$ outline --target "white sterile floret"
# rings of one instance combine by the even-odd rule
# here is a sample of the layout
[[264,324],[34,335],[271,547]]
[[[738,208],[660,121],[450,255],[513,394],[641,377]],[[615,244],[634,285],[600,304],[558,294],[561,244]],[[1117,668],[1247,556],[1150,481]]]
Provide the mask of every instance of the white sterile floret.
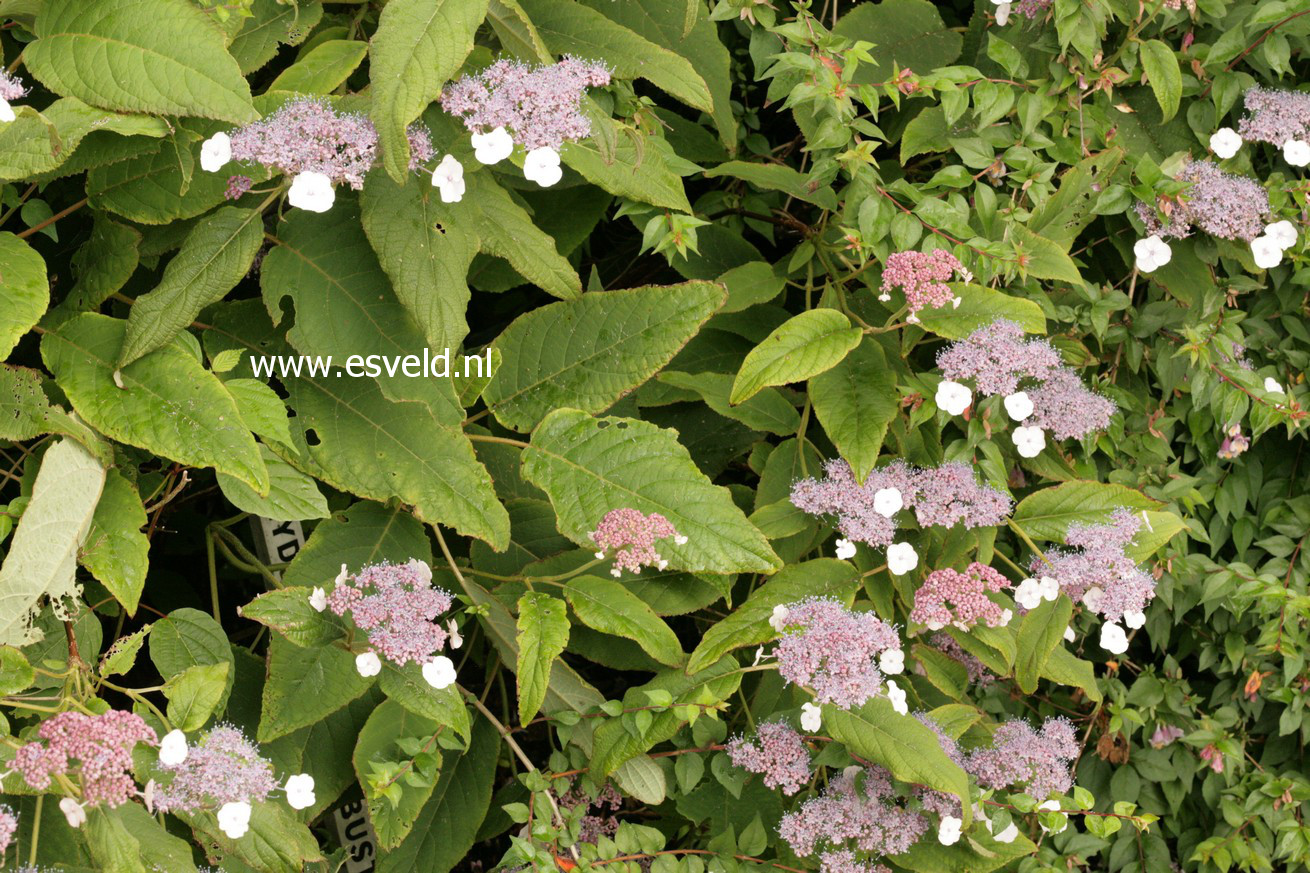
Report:
[[1266,377],[1263,387],[1266,392],[1281,394],[1285,393],[1281,384],[1275,379],[1271,377]]
[[454,619],[447,620],[447,628],[450,647],[452,650],[461,648],[463,641],[463,636],[458,632],[458,627]]
[[1104,592],[1099,586],[1090,586],[1084,593],[1081,601],[1084,606],[1092,612],[1099,612],[1104,599]]
[[313,806],[316,801],[314,779],[310,774],[302,773],[288,777],[285,787],[287,802],[293,809],[300,810]]
[[407,562],[406,567],[413,571],[425,585],[432,583],[432,571],[430,566],[425,562],[416,558],[412,558]]
[[919,564],[919,556],[911,544],[907,543],[899,543],[891,545],[887,550],[887,565],[890,572],[894,575],[903,575],[914,569]]
[[529,151],[525,158],[523,169],[525,178],[536,183],[542,187],[551,187],[562,179],[562,172],[559,153],[555,149],[548,147],[541,147]]
[[16,120],[16,114],[8,100],[0,97],[0,122],[11,122]]
[[1282,220],[1266,225],[1263,234],[1284,250],[1294,245],[1297,240],[1297,232],[1295,226],[1289,220]]
[[1044,600],[1053,601],[1057,599],[1060,593],[1060,589],[1058,580],[1050,576],[1042,575],[1039,580],[1038,588],[1041,595]]
[[178,729],[174,729],[164,736],[159,745],[159,764],[166,766],[173,767],[181,764],[187,758],[188,750],[185,733]]
[[[1060,811],[1061,807],[1059,802],[1055,800],[1048,800],[1039,805],[1038,809],[1043,811],[1056,812]],[[1052,829],[1047,828],[1044,824],[1041,826],[1043,831],[1056,834],[1062,833],[1068,826],[1068,820],[1066,815],[1063,822],[1058,828]]]
[[1071,643],[1075,642],[1076,637],[1072,626],[1068,626],[1065,631],[1063,636],[1066,641]]
[[1033,458],[1039,455],[1046,445],[1045,432],[1042,428],[1034,426],[1023,426],[1015,429],[1012,434],[1012,439],[1020,455],[1025,458]]
[[381,662],[377,654],[371,651],[367,651],[357,655],[355,662],[356,668],[359,674],[364,677],[370,677],[378,675],[381,670]]
[[879,655],[878,662],[879,668],[884,674],[893,675],[902,673],[904,669],[904,651],[901,649],[889,649],[882,651]]
[[1283,258],[1283,248],[1273,239],[1267,236],[1260,236],[1252,240],[1250,245],[1254,261],[1257,267],[1261,269],[1270,269],[1279,265]]
[[460,202],[466,190],[466,186],[462,164],[453,155],[447,154],[432,172],[431,184],[438,188],[442,202],[447,203]]
[[474,133],[471,138],[475,153],[475,157],[480,163],[489,165],[497,163],[506,158],[513,152],[514,144],[510,135],[502,125],[487,133]]
[[1240,149],[1243,143],[1243,139],[1233,128],[1223,127],[1218,130],[1210,137],[1209,146],[1216,156],[1222,159],[1232,158]]
[[225,803],[218,811],[217,818],[220,829],[231,839],[238,839],[245,835],[249,829],[252,808],[250,803],[242,801]]
[[1019,831],[1015,823],[1012,820],[1009,825],[999,833],[994,835],[994,841],[1001,843],[1011,843],[1018,837]]
[[306,171],[298,174],[293,180],[288,193],[288,201],[292,206],[313,212],[322,213],[331,209],[335,199],[335,193],[330,178],[325,174],[314,171]]
[[1114,622],[1107,622],[1102,627],[1100,635],[1100,646],[1113,654],[1121,654],[1127,651],[1128,640],[1124,629]]
[[938,839],[941,844],[946,845],[954,845],[961,837],[962,819],[952,816],[943,816],[940,823],[938,833]]
[[422,676],[428,684],[439,690],[449,687],[455,683],[457,676],[453,661],[445,656],[437,656],[424,664],[422,670]]
[[64,814],[69,826],[73,828],[78,828],[87,821],[87,814],[84,807],[73,798],[69,797],[65,797],[59,801],[59,809]]
[[1144,273],[1149,273],[1169,263],[1172,256],[1171,247],[1158,235],[1153,235],[1137,241],[1134,246],[1135,265],[1138,270]]
[[820,730],[822,726],[822,722],[821,707],[810,702],[806,702],[801,706],[800,724],[803,730],[810,733],[814,733]]
[[1008,626],[1012,619],[1014,614],[1013,611],[1007,608],[1002,608],[1000,626]]
[[1029,417],[1034,411],[1034,406],[1028,394],[1022,390],[1005,397],[1003,401],[1004,408],[1011,419],[1015,421],[1022,421]]
[[1293,138],[1284,143],[1282,149],[1284,158],[1291,166],[1302,167],[1310,163],[1310,143]]
[[1138,629],[1144,626],[1145,620],[1145,614],[1141,611],[1125,610],[1122,616],[1125,626],[1130,629]]
[[1015,601],[1026,610],[1036,609],[1044,599],[1042,593],[1040,584],[1036,579],[1030,578],[1022,581],[1014,590]]
[[996,0],[991,1],[997,5],[996,14],[996,18],[998,26],[1005,26],[1008,22],[1011,12],[1012,6],[1011,2],[1004,2],[996,3]]
[[680,545],[684,545],[688,543],[688,537],[684,535],[680,534],[676,534],[674,537],[675,544]]
[[769,623],[775,630],[780,632],[784,630],[789,610],[784,605],[777,605],[773,608]]
[[231,161],[232,155],[231,140],[229,135],[223,132],[219,132],[204,141],[201,148],[200,159],[202,169],[207,172],[216,172]]
[[340,572],[334,581],[334,585],[341,585],[348,579],[350,574],[347,565],[342,563]]
[[835,543],[835,554],[837,559],[842,560],[847,560],[854,557],[856,553],[856,547],[854,543],[846,539],[838,539]]
[[899,714],[904,715],[908,715],[908,710],[906,694],[904,690],[900,688],[894,680],[888,680],[887,685],[887,696],[894,710]]
[[972,393],[968,387],[956,382],[947,380],[940,383],[936,391],[935,402],[939,408],[951,415],[958,415],[964,412],[972,403]]
[[314,610],[318,612],[323,612],[327,607],[328,602],[325,590],[321,587],[316,586],[312,590],[308,600],[309,603]]
[[880,488],[874,495],[873,505],[874,511],[885,517],[890,518],[904,506],[903,495],[899,489],[892,487]]

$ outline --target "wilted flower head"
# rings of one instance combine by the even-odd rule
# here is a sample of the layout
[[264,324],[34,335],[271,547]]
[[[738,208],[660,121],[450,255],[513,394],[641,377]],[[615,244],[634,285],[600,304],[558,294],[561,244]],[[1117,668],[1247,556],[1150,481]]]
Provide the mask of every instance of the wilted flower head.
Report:
[[1103,524],[1072,523],[1067,530],[1066,541],[1073,549],[1051,549],[1046,552],[1047,562],[1036,556],[1032,563],[1032,570],[1056,578],[1062,591],[1085,607],[1111,621],[1116,621],[1127,613],[1141,613],[1154,596],[1155,582],[1151,575],[1142,571],[1126,551],[1143,524],[1142,518],[1126,509],[1120,508],[1112,513],[1108,522]]
[[441,97],[441,104],[446,111],[461,118],[469,131],[480,134],[502,127],[511,133],[514,141],[530,150],[546,147],[557,149],[565,142],[583,139],[591,134],[591,125],[581,110],[581,100],[587,88],[608,85],[611,73],[603,64],[567,56],[556,64],[535,66],[512,60],[499,60],[481,72],[466,76],[447,86]]
[[944,249],[936,249],[931,254],[912,250],[890,254],[886,259],[882,277],[880,300],[890,299],[890,291],[898,286],[903,288],[909,309],[909,322],[917,321],[916,313],[925,307],[940,308],[951,303],[955,298],[954,292],[945,283],[958,275],[962,277],[966,274],[965,268],[954,255]]
[[1239,132],[1244,140],[1269,143],[1281,148],[1288,141],[1294,139],[1304,140],[1310,136],[1310,93],[1253,87],[1244,94],[1244,104],[1247,114],[1239,123]]
[[791,795],[802,789],[810,778],[810,757],[801,735],[783,721],[760,723],[755,738],[735,737],[727,743],[726,749],[734,765],[754,773],[762,774],[764,783],[768,788],[781,788],[784,794]]
[[[779,827],[779,833],[797,855],[803,857],[814,854],[817,849],[830,849],[821,857],[845,863],[854,863],[852,850],[879,856],[897,855],[906,851],[915,844],[927,829],[927,820],[921,815],[898,804],[891,782],[886,771],[874,764],[863,769],[852,767],[832,780],[820,795],[805,802],[799,809],[784,816]],[[856,783],[862,773],[864,778],[858,789]]]
[[851,612],[834,599],[814,598],[787,606],[782,623],[787,630],[776,647],[780,675],[789,682],[812,688],[818,703],[829,703],[844,709],[861,705],[883,689],[883,676],[876,663],[880,652],[902,647],[895,628],[870,612]]
[[1216,163],[1206,160],[1189,160],[1176,176],[1177,180],[1191,184],[1182,194],[1183,200],[1173,208],[1166,223],[1159,218],[1151,204],[1139,203],[1136,208],[1146,227],[1147,233],[1161,237],[1185,238],[1194,226],[1213,236],[1224,239],[1250,241],[1261,235],[1271,210],[1267,192],[1259,183],[1247,177],[1223,172]]
[[1174,726],[1164,724],[1160,724],[1150,738],[1150,743],[1152,747],[1158,749],[1166,746],[1183,736],[1184,732],[1181,728]]
[[0,805],[0,861],[3,856],[17,831],[18,821],[14,811],[8,805]]
[[686,540],[663,515],[656,513],[645,515],[633,508],[621,508],[608,511],[589,536],[598,547],[597,558],[604,558],[604,553],[612,549],[616,550],[612,575],[619,577],[623,569],[638,574],[646,565],[663,570],[668,564],[654,548],[654,543],[660,539],[673,538],[676,543],[683,544]]
[[1054,793],[1065,794],[1072,786],[1071,764],[1078,754],[1079,746],[1073,724],[1064,718],[1049,718],[1038,732],[1028,722],[1021,720],[1008,721],[997,728],[991,746],[974,749],[965,760],[965,769],[985,788],[1000,788],[1008,786],[1023,786],[1026,793],[1041,800]]
[[1232,425],[1225,429],[1225,434],[1217,453],[1218,457],[1224,459],[1234,459],[1247,451],[1250,446],[1250,439],[1242,433],[1241,423]]
[[112,710],[101,715],[87,715],[77,712],[62,712],[43,722],[37,732],[39,739],[17,749],[11,766],[31,788],[42,790],[48,787],[54,774],[72,774],[75,765],[81,780],[84,804],[94,806],[103,803],[113,808],[130,799],[136,791],[132,775],[132,749],[139,741],[153,745],[158,741],[155,732],[136,714],[124,711]]
[[239,729],[229,725],[217,725],[188,750],[186,758],[179,764],[161,768],[174,774],[172,780],[155,791],[153,805],[159,811],[193,811],[201,809],[216,809],[228,803],[251,803],[265,800],[278,786],[272,763],[261,755],[258,749]]
[[430,568],[421,561],[412,560],[404,564],[382,563],[366,567],[353,576],[347,575],[344,567],[328,600],[328,608],[340,617],[349,612],[356,625],[367,632],[370,645],[385,658],[398,666],[413,662],[427,663],[446,643],[448,634],[436,621],[437,616],[450,609],[453,600],[447,592],[433,586]]
[[987,597],[986,592],[998,592],[1010,587],[1010,580],[995,569],[977,562],[972,562],[964,573],[948,568],[939,569],[928,574],[920,588],[915,593],[910,620],[936,631],[950,624],[965,630],[981,621],[989,627],[997,627],[1006,623],[1007,616],[1003,607]]

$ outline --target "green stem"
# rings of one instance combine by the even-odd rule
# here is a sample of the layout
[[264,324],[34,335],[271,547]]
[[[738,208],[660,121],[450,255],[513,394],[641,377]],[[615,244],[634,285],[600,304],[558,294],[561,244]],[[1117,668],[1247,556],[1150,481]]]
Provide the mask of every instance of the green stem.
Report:
[[29,852],[29,866],[35,868],[37,861],[37,856],[44,799],[46,795],[42,794],[37,796],[32,832],[31,844]]
[[215,621],[221,623],[220,599],[219,595],[214,540],[215,534],[211,529],[206,537],[206,549],[207,565],[209,577],[212,611]]

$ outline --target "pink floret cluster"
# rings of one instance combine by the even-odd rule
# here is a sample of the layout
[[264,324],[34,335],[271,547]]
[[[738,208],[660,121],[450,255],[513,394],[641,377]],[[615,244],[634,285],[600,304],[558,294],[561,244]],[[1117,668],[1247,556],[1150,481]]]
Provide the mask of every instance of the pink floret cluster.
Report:
[[155,790],[152,807],[162,812],[181,811],[191,812],[201,809],[220,807],[226,803],[263,801],[278,787],[273,765],[240,730],[230,725],[217,725],[189,749],[186,757],[180,764],[160,766],[175,773],[170,783]]
[[0,863],[2,863],[4,854],[11,843],[18,829],[18,821],[13,809],[6,805],[0,805]]
[[843,709],[855,707],[878,695],[883,687],[883,676],[877,665],[878,655],[885,650],[901,648],[900,640],[894,627],[869,612],[851,612],[834,599],[812,598],[786,607],[782,622],[785,631],[776,648],[780,675],[789,682],[811,688],[818,703],[829,703]]
[[912,250],[890,254],[886,260],[882,275],[880,300],[890,300],[890,291],[897,287],[903,288],[909,309],[908,322],[918,322],[917,313],[927,307],[940,308],[954,302],[955,294],[946,283],[957,276],[967,281],[968,272],[954,255],[944,249],[937,249],[929,253]]
[[981,622],[990,627],[998,627],[1006,623],[1007,617],[1002,606],[987,597],[987,592],[999,592],[1011,586],[1010,580],[998,571],[981,563],[972,562],[964,573],[946,567],[929,573],[915,595],[910,621],[927,626],[931,630],[938,630],[950,625],[966,630]]
[[532,65],[510,60],[499,60],[479,73],[465,76],[446,87],[441,97],[442,108],[462,119],[467,129],[475,133],[485,133],[502,126],[510,133],[514,141],[530,150],[545,147],[557,149],[565,142],[583,139],[591,134],[591,124],[581,110],[581,100],[587,88],[609,85],[612,72],[602,63],[567,57],[552,65]]
[[327,600],[327,607],[338,616],[349,614],[356,625],[367,632],[370,645],[383,657],[399,667],[412,662],[425,663],[446,645],[448,634],[434,619],[451,608],[452,599],[449,593],[433,586],[430,568],[421,561],[412,560],[406,564],[382,563],[366,567],[355,574],[341,576]]
[[26,95],[27,91],[22,84],[20,79],[3,70],[0,70],[0,98],[9,101],[19,99]]
[[1182,195],[1182,202],[1173,208],[1166,221],[1161,220],[1152,205],[1140,201],[1135,208],[1145,226],[1147,234],[1163,237],[1185,238],[1196,227],[1212,236],[1224,239],[1250,241],[1261,235],[1271,214],[1271,208],[1266,189],[1253,179],[1222,171],[1216,163],[1206,160],[1189,160],[1175,178],[1189,185]]
[[1051,549],[1046,552],[1047,563],[1034,557],[1032,571],[1056,577],[1062,591],[1091,611],[1115,622],[1126,612],[1143,612],[1154,595],[1156,584],[1152,576],[1141,570],[1136,561],[1125,552],[1143,526],[1142,517],[1122,508],[1112,513],[1109,522],[1102,524],[1072,523],[1067,530],[1066,541],[1072,549]]
[[887,866],[870,861],[860,860],[854,851],[847,849],[826,851],[820,854],[820,867],[821,873],[893,873]]
[[964,666],[970,684],[975,684],[981,687],[985,687],[993,683],[996,678],[980,659],[968,652],[952,637],[945,633],[936,633],[929,638],[928,642],[941,653],[959,662]]
[[[925,816],[899,805],[888,772],[875,765],[870,765],[862,770],[854,767],[832,780],[820,795],[805,802],[799,809],[784,816],[778,831],[798,856],[807,857],[820,848],[827,849],[821,856],[826,871],[829,856],[837,865],[832,870],[860,869],[844,865],[855,863],[855,851],[877,856],[889,856],[903,853],[916,843],[928,828]],[[857,780],[862,773],[862,785],[857,788]]]
[[596,557],[603,558],[605,553],[614,550],[614,565],[610,573],[618,578],[624,570],[639,574],[644,566],[664,570],[668,564],[653,546],[658,540],[672,538],[678,545],[686,542],[666,517],[658,513],[644,514],[632,508],[619,508],[607,512],[589,536],[599,549]]
[[1310,139],[1310,93],[1286,90],[1277,90],[1253,87],[1244,94],[1244,106],[1248,114],[1240,121],[1238,131],[1244,140],[1269,143],[1281,148],[1289,139]]
[[1063,718],[1049,718],[1037,732],[1024,720],[1008,721],[997,728],[991,746],[974,749],[965,760],[965,769],[977,779],[980,786],[985,788],[1022,787],[1027,794],[1041,800],[1053,794],[1066,794],[1073,785],[1072,764],[1078,754],[1079,746],[1075,730],[1071,722]]
[[785,722],[777,721],[760,724],[754,738],[736,737],[727,742],[726,749],[734,765],[754,773],[763,775],[763,783],[770,788],[781,788],[785,795],[793,795],[807,784],[811,775],[809,753],[800,734]]
[[72,774],[75,766],[81,781],[84,803],[91,806],[102,804],[116,808],[136,794],[131,753],[137,743],[157,744],[157,734],[136,714],[118,710],[112,710],[100,715],[87,715],[77,712],[62,712],[42,723],[37,732],[40,739],[19,747],[10,765],[32,789],[43,790],[48,788],[55,774]]

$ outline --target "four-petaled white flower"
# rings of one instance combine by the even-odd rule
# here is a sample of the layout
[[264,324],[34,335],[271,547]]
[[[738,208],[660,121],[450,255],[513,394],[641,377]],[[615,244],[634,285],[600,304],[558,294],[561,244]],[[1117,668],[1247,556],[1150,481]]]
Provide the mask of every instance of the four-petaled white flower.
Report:
[[0,97],[0,122],[6,123],[16,120],[16,114],[8,100]]
[[835,543],[835,554],[837,559],[842,560],[847,560],[854,557],[856,553],[856,547],[854,543],[847,539],[838,539]]
[[453,155],[447,154],[432,172],[431,184],[438,188],[442,202],[447,203],[460,202],[466,190],[463,167]]
[[1036,579],[1030,578],[1022,581],[1014,590],[1015,601],[1026,610],[1030,611],[1037,608],[1043,600],[1040,584]]
[[1022,421],[1029,417],[1034,411],[1034,406],[1028,394],[1023,391],[1018,391],[1005,397],[1003,401],[1004,408],[1011,419],[1015,421]]
[[327,597],[325,590],[321,587],[316,586],[312,590],[308,600],[309,603],[314,610],[318,612],[322,612],[326,609],[328,604]]
[[894,710],[899,714],[904,715],[908,715],[908,710],[906,694],[904,690],[899,687],[895,680],[888,680],[887,685],[887,696]]
[[444,689],[454,684],[457,678],[454,663],[447,656],[437,656],[424,664],[422,670],[422,676],[427,683],[438,690]]
[[802,729],[810,733],[815,733],[821,729],[822,723],[821,707],[810,702],[806,702],[801,706],[800,724]]
[[1287,220],[1281,220],[1267,225],[1264,229],[1264,236],[1268,237],[1284,250],[1294,245],[1297,240],[1297,232],[1294,224]]
[[769,623],[775,630],[780,632],[784,630],[789,610],[784,605],[776,605],[772,611]]
[[562,172],[559,153],[555,149],[548,147],[542,147],[531,150],[527,154],[523,166],[525,179],[536,182],[540,187],[551,187],[562,179]]
[[462,636],[458,631],[458,627],[454,619],[449,619],[447,623],[447,627],[450,644],[451,649],[459,649],[462,645],[463,640]]
[[314,171],[304,171],[295,176],[288,192],[288,201],[292,206],[313,212],[322,213],[331,209],[335,199],[335,193],[330,178],[325,174]]
[[949,380],[945,380],[939,384],[935,397],[935,403],[942,410],[951,415],[958,415],[964,412],[972,403],[972,394],[970,389],[965,385]]
[[344,562],[341,566],[340,572],[334,581],[334,585],[341,585],[347,580],[350,574],[347,566]]
[[59,801],[59,809],[65,815],[68,825],[73,828],[78,828],[87,821],[87,814],[84,807],[73,798],[69,797],[65,797]]
[[1058,580],[1051,576],[1043,575],[1038,582],[1038,589],[1043,599],[1049,601],[1054,601],[1059,597],[1060,589]]
[[314,790],[315,782],[312,776],[306,772],[288,777],[285,787],[285,791],[288,803],[293,809],[300,810],[308,808],[314,805],[316,798]]
[[954,816],[943,816],[939,825],[938,836],[939,842],[944,845],[954,845],[961,837],[962,819]]
[[899,674],[903,672],[904,668],[904,651],[901,649],[888,649],[881,652],[878,659],[880,670],[884,673],[890,675]]
[[185,733],[178,729],[174,729],[164,736],[160,743],[158,761],[162,766],[173,767],[180,765],[189,756]]
[[1018,451],[1019,455],[1025,458],[1033,458],[1039,455],[1046,446],[1045,433],[1042,428],[1034,426],[1022,426],[1015,429],[1012,434],[1012,439]]
[[218,825],[225,835],[232,839],[238,839],[245,835],[249,829],[252,808],[250,803],[242,801],[223,803],[217,814]]
[[1240,149],[1243,143],[1243,139],[1233,128],[1223,127],[1210,136],[1209,145],[1214,154],[1221,159],[1228,159],[1234,156]]
[[514,144],[510,135],[502,125],[487,133],[474,133],[471,138],[475,153],[475,157],[480,163],[489,165],[497,163],[506,158],[513,152]]
[[903,495],[899,489],[892,487],[880,488],[874,495],[873,505],[874,511],[885,517],[890,518],[904,506]]
[[1104,592],[1099,586],[1091,586],[1084,592],[1081,603],[1092,612],[1099,612],[1104,599]]
[[381,662],[377,654],[371,650],[358,654],[355,660],[356,668],[359,674],[364,677],[370,677],[378,675],[381,670]]
[[890,572],[894,575],[903,575],[914,569],[919,564],[919,557],[913,546],[908,543],[896,543],[887,548],[887,565]]
[[1100,643],[1101,647],[1114,654],[1121,654],[1127,651],[1128,640],[1124,629],[1114,622],[1108,622],[1101,626]]
[[1270,269],[1277,266],[1282,261],[1284,249],[1280,246],[1276,240],[1266,235],[1262,235],[1252,240],[1250,245],[1254,261],[1257,267],[1261,269]]
[[231,140],[229,134],[222,132],[217,132],[202,144],[200,158],[202,169],[207,172],[216,172],[231,161],[232,155]]
[[996,19],[998,26],[1005,26],[1008,22],[1011,13],[1012,3],[1007,0],[1004,2],[997,2],[997,0],[991,0],[996,6]]
[[1138,629],[1144,626],[1145,620],[1145,614],[1141,611],[1125,610],[1122,616],[1125,626],[1130,629]]
[[1275,379],[1271,377],[1266,377],[1263,387],[1266,392],[1270,393],[1285,394],[1284,390],[1281,384]]
[[1310,144],[1305,141],[1293,138],[1284,143],[1282,149],[1284,158],[1291,166],[1303,167],[1310,163]]
[[1135,265],[1138,270],[1144,273],[1149,273],[1169,263],[1172,256],[1172,249],[1160,236],[1153,235],[1137,241],[1134,245]]
[[680,534],[676,534],[674,537],[675,544],[680,545],[684,545],[688,543],[688,537],[684,535]]

